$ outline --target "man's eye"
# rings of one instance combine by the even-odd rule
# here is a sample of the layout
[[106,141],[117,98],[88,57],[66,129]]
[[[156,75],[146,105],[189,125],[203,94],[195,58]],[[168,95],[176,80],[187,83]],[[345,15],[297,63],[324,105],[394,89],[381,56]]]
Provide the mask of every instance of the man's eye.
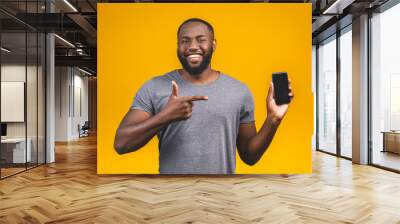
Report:
[[188,40],[184,39],[185,40],[181,40],[181,43],[186,44],[184,43],[188,43]]
[[207,40],[205,39],[200,39],[199,42],[205,42]]

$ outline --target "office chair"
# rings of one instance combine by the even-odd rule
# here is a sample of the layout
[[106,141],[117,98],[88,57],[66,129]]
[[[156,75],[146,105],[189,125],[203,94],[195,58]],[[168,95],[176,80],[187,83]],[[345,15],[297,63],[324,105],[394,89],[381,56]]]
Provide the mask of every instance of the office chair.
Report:
[[78,123],[79,138],[81,137],[85,137],[89,136],[89,130],[90,128],[89,121],[85,121],[84,125],[81,128],[79,124]]

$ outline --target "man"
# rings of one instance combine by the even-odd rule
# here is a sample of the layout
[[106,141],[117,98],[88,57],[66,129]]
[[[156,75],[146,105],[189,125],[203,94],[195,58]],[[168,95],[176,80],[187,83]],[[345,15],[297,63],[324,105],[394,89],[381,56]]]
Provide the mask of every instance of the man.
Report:
[[[213,27],[207,22],[201,19],[193,18],[182,23],[178,30],[178,45],[177,54],[183,68],[152,79],[143,85],[137,93],[132,106],[123,119],[116,133],[114,145],[116,151],[120,154],[136,151],[143,146],[157,134],[159,141],[159,170],[161,174],[228,174],[235,173],[235,155],[237,146],[240,157],[246,164],[253,165],[259,160],[269,146],[280,123],[288,109],[288,104],[282,105],[277,105],[273,97],[273,86],[271,82],[266,102],[267,106],[267,117],[261,129],[257,133],[254,121],[254,111],[253,98],[246,85],[222,73],[211,68],[212,55],[216,48],[216,43]],[[294,97],[289,84],[290,91],[289,96]]]

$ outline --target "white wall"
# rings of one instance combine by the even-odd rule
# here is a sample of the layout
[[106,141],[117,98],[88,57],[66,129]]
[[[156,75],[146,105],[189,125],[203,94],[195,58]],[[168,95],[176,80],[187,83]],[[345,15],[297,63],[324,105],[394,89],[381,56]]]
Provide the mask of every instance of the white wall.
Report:
[[78,137],[78,130],[77,128],[78,124],[83,125],[85,121],[88,121],[88,78],[86,75],[85,77],[81,76],[83,74],[78,71],[79,72],[77,75],[77,70],[74,70],[74,84],[73,82],[74,88],[74,106],[73,111],[76,113],[73,113],[72,126],[72,130],[71,134],[75,137]]
[[83,125],[88,119],[88,77],[75,68],[69,67],[56,67],[56,72],[55,112],[56,127],[55,140],[58,141],[67,141],[79,138],[78,128],[78,124]]
[[[28,79],[31,80],[29,76],[34,74],[36,77],[36,67],[30,66],[25,67],[25,64],[22,65],[18,64],[6,64],[1,66],[1,81],[9,82],[13,81],[24,82],[26,83],[25,77],[26,75],[26,68],[27,70]],[[7,122],[7,137],[25,137],[25,122]],[[36,89],[28,89],[27,97],[29,102],[33,101],[28,97],[33,97],[36,98]],[[34,121],[36,122],[36,114],[34,114],[35,117],[31,117],[32,113],[28,113],[28,122]],[[1,108],[1,110],[5,110],[8,108]],[[34,126],[32,125],[28,125],[28,128]],[[28,137],[30,132],[28,129]],[[36,82],[33,84],[36,85]],[[28,90],[34,91],[32,92]]]
[[[24,65],[14,64],[10,64],[6,65],[2,65],[1,68],[1,81],[15,81],[26,82],[25,77],[26,73],[25,69],[25,63]],[[11,123],[7,123],[7,136],[10,137],[25,137],[25,123],[23,122],[9,122]],[[32,67],[28,67],[28,71],[32,69]],[[1,110],[6,110],[6,108],[1,108]],[[27,73],[30,74],[30,72]]]
[[70,79],[69,68],[65,67],[56,67],[55,70],[55,141],[68,141],[68,130],[69,126],[68,124],[69,110],[68,112],[69,106],[69,95],[68,97]]

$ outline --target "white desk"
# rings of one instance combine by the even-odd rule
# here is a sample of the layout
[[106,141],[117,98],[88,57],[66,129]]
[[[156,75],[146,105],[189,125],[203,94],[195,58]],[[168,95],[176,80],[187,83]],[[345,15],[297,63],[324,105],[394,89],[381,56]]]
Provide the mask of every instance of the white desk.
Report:
[[[12,147],[12,163],[20,163],[31,162],[31,148],[32,142],[30,138],[27,138],[27,142],[26,153],[25,155],[25,138],[8,138],[4,139],[1,139],[2,148],[2,152],[10,149],[9,147]],[[3,147],[7,147],[4,151]]]

